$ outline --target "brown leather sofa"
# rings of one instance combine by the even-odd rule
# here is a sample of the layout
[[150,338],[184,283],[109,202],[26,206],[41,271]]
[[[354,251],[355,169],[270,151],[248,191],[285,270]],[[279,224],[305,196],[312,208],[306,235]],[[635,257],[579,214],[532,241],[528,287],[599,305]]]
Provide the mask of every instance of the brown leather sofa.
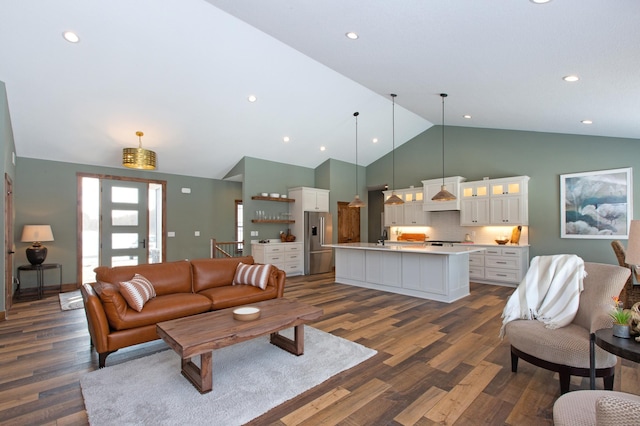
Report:
[[[283,296],[286,273],[272,266],[267,286],[265,290],[249,285],[232,285],[233,280],[238,263],[254,264],[253,256],[233,258],[188,260],[155,264],[115,267],[96,267],[96,282],[82,284],[81,289],[92,344],[99,356],[99,368],[104,367],[108,355],[122,348],[158,339],[156,331],[156,323],[209,311],[258,302]],[[148,301],[140,312],[131,308],[119,292],[118,283],[130,280],[136,273],[142,275],[152,283],[157,296]]]

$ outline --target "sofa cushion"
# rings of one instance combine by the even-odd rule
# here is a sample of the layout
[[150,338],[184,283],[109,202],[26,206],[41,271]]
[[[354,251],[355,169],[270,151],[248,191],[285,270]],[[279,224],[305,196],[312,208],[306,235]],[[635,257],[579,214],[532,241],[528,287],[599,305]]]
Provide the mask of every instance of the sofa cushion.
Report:
[[245,264],[254,264],[253,257],[249,256],[244,257],[228,258],[217,258],[197,259],[191,260],[192,271],[193,275],[193,291],[197,293],[203,290],[211,288],[231,285],[234,278],[237,266],[241,262]]
[[272,299],[277,297],[277,288],[274,286],[268,286],[265,290],[249,285],[227,285],[229,286],[216,287],[201,291],[200,294],[210,299],[212,304],[212,310],[222,309],[232,307],[258,302],[260,301]]
[[265,290],[269,279],[272,267],[270,264],[248,265],[241,262],[237,266],[232,285],[241,285],[239,284],[250,285]]
[[178,293],[192,293],[192,281],[191,266],[189,261],[177,261],[175,262],[170,262],[151,264],[144,264],[128,266],[110,267],[103,266],[95,268],[96,280],[117,285],[121,282],[128,281],[133,278],[136,273],[142,275],[152,282],[157,296]]
[[211,301],[206,297],[201,295],[190,293],[176,293],[156,297],[148,301],[140,312],[134,310],[124,303],[126,309],[115,309],[108,311],[105,303],[105,311],[110,327],[116,330],[123,330],[136,328],[155,324],[159,322],[170,320],[209,311],[211,307]]
[[156,294],[152,283],[143,276],[139,274],[135,274],[131,280],[125,281],[119,283],[119,290],[120,292],[127,302],[129,306],[139,312],[142,310],[146,302],[156,296]]

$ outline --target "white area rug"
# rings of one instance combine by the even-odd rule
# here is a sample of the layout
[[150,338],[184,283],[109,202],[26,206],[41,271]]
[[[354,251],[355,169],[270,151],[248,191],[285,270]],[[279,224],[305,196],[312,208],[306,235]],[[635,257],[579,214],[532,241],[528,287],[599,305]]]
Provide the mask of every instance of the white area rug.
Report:
[[83,308],[83,300],[81,295],[80,290],[70,292],[60,293],[59,294],[60,305],[62,310],[71,310]]
[[[354,366],[375,355],[377,351],[305,325],[305,353],[299,358],[271,344],[266,336],[214,351],[213,356],[213,390],[207,394],[202,395],[180,374],[180,358],[172,349],[143,358],[93,371],[83,376],[80,381],[89,420],[92,425],[241,425],[328,379],[338,373]],[[290,329],[282,333],[291,337]]]

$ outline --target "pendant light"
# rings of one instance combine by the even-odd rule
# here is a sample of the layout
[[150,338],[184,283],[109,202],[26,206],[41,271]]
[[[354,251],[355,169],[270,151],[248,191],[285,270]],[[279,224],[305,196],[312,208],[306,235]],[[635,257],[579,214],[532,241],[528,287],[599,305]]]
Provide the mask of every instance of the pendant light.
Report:
[[441,187],[441,191],[436,194],[432,199],[434,201],[450,201],[456,199],[455,195],[447,191],[445,183],[445,177],[444,158],[445,160],[444,152],[445,130],[445,126],[444,119],[445,113],[444,100],[448,95],[445,93],[441,93],[440,95],[442,99],[442,178],[443,182]]
[[348,207],[359,208],[365,207],[366,204],[361,200],[358,194],[358,134],[358,122],[357,118],[360,112],[354,112],[353,115],[355,118],[355,145],[356,149],[355,168],[355,178],[356,176],[355,183],[356,183],[355,190],[356,194],[354,198],[348,205]]
[[392,193],[390,197],[383,203],[386,205],[395,205],[404,204],[404,202],[395,192],[395,100],[396,94],[390,94],[392,101],[392,189]]
[[141,137],[145,134],[138,130],[135,135],[139,137],[139,148],[124,148],[122,155],[122,166],[135,169],[152,170],[156,170],[156,152],[142,148]]

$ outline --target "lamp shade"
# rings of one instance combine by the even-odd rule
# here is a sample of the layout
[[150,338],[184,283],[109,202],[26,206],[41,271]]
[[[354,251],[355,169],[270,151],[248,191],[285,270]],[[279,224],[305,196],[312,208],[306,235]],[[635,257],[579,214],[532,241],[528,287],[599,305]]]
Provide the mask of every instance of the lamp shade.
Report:
[[50,225],[24,225],[21,241],[24,242],[32,242],[31,246],[27,247],[26,254],[28,261],[33,265],[38,265],[43,263],[46,258],[48,249],[40,243],[43,241],[54,241],[54,239]]
[[628,242],[628,246],[626,251],[626,255],[625,262],[630,265],[640,265],[640,220],[632,220],[630,225]]
[[35,242],[50,241],[54,241],[52,230],[50,225],[24,225],[21,241],[24,242]]

